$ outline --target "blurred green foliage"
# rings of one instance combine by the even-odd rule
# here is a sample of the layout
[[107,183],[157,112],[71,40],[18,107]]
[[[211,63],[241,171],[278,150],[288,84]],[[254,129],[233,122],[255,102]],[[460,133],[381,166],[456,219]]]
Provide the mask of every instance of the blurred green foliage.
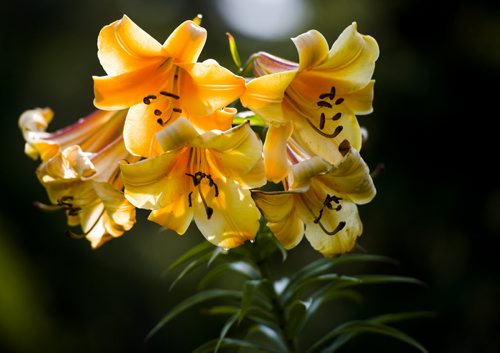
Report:
[[[500,184],[496,170],[497,154],[496,120],[497,82],[500,75],[500,6],[496,0],[442,2],[382,0],[309,0],[313,12],[293,36],[314,27],[322,32],[331,44],[343,28],[357,20],[359,31],[376,37],[382,51],[376,67],[375,112],[359,119],[371,136],[362,152],[371,168],[382,162],[386,168],[375,181],[378,189],[376,200],[360,209],[366,230],[359,244],[369,252],[401,260],[400,273],[425,281],[429,289],[365,292],[364,317],[390,306],[388,311],[429,309],[438,312],[438,319],[424,324],[412,323],[404,330],[435,352],[500,352],[498,337],[500,288],[496,259],[500,233]],[[139,211],[138,224],[131,232],[93,252],[88,243],[63,237],[65,227],[63,214],[43,214],[32,206],[32,201],[47,199],[33,172],[37,164],[24,155],[22,138],[17,126],[17,117],[27,108],[49,106],[57,112],[51,130],[65,126],[92,110],[93,93],[91,75],[103,75],[96,54],[96,39],[100,28],[126,14],[161,42],[182,21],[202,12],[209,37],[201,59],[213,58],[234,70],[225,33],[230,30],[236,38],[242,61],[253,52],[261,49],[296,61],[296,50],[288,38],[265,42],[243,36],[223,22],[212,0],[93,0],[74,2],[58,0],[16,0],[0,5],[0,97],[2,110],[0,148],[3,153],[1,173],[2,197],[0,220],[0,352],[188,352],[206,340],[217,337],[223,320],[186,313],[182,321],[170,326],[168,336],[159,334],[145,344],[144,337],[167,310],[192,293],[199,278],[195,275],[169,292],[172,276],[162,274],[172,261],[203,238],[194,230],[180,237],[146,221],[146,214]],[[319,258],[308,246],[300,246],[290,252],[286,267],[275,266],[285,273]],[[341,306],[322,311],[321,321],[344,315],[347,309]],[[401,346],[377,338],[384,352],[401,352]],[[345,347],[345,351],[377,351],[375,346],[364,347],[362,341]]]

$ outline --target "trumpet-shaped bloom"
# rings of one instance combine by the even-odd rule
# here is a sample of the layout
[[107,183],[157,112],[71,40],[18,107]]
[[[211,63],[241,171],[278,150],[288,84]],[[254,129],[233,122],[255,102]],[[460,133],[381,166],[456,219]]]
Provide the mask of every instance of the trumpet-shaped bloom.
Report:
[[356,205],[368,202],[375,196],[375,189],[367,167],[357,151],[345,142],[343,147],[344,153],[342,161],[337,165],[332,165],[320,157],[304,158],[304,154],[291,138],[287,151],[292,164],[292,172],[284,183],[287,191],[279,192],[272,192],[252,191],[253,197],[258,207],[267,221],[268,226],[285,248],[289,249],[295,247],[301,240],[304,235],[314,248],[325,256],[332,256],[350,251],[354,247],[356,240],[362,233],[362,225]]
[[[119,166],[118,161],[131,156],[125,149],[122,138],[120,137],[97,153],[84,152],[77,144],[60,150],[53,157],[41,164],[37,170],[37,175],[40,181],[47,191],[50,201],[58,208],[66,211],[68,225],[72,227],[80,226],[83,232],[83,236],[91,242],[92,248],[97,248],[110,239],[121,236],[124,232],[130,230],[135,222],[135,207],[126,200],[120,190],[123,186],[119,176]],[[76,234],[70,231],[71,236]]]
[[126,114],[126,111],[96,111],[85,117],[80,119],[75,123],[67,127],[51,133],[45,132],[49,124],[52,120],[54,115],[53,111],[49,108],[38,108],[26,111],[19,117],[19,126],[26,142],[25,147],[25,153],[33,159],[40,157],[41,161],[46,161],[54,156],[61,150],[74,145],[78,145],[84,150],[88,152],[97,152],[121,135]]
[[121,20],[115,21],[101,30],[98,39],[98,57],[108,76],[94,77],[95,104],[99,109],[110,110],[130,108],[124,128],[124,138],[126,147],[133,154],[151,158],[161,153],[162,149],[154,135],[167,124],[171,123],[181,115],[189,117],[195,123],[198,118],[210,115],[237,99],[244,91],[245,83],[243,78],[233,74],[213,60],[207,60],[200,63],[196,62],[206,41],[206,30],[192,21],[186,21],[176,28],[163,45],[158,42],[125,16]]
[[[371,78],[379,51],[376,41],[372,37],[359,34],[354,23],[347,27],[330,49],[325,39],[318,31],[312,30],[292,39],[298,49],[299,57],[298,64],[264,53],[258,53],[254,59],[254,70],[256,75],[261,75],[247,84],[247,89],[241,98],[242,104],[264,118],[270,126],[264,149],[267,176],[269,180],[277,182],[285,178],[289,171],[286,161],[286,141],[291,136],[311,154],[318,155],[334,165],[343,159],[339,147],[342,141],[347,140],[358,151],[361,147],[361,134],[356,114],[369,114],[372,110],[373,90],[374,82]],[[266,144],[273,144],[272,148]]]
[[253,239],[259,227],[260,214],[253,201],[249,189],[262,186],[265,182],[261,142],[247,123],[225,131],[221,131],[228,127],[236,111],[230,107],[217,113],[219,117],[207,117],[207,121],[221,121],[220,128],[201,133],[185,118],[181,117],[157,134],[158,141],[164,152],[156,157],[129,164],[122,163],[121,167],[126,198],[137,207],[152,210],[149,219],[180,234],[184,233],[193,219],[203,235],[212,243],[222,248],[233,248]]

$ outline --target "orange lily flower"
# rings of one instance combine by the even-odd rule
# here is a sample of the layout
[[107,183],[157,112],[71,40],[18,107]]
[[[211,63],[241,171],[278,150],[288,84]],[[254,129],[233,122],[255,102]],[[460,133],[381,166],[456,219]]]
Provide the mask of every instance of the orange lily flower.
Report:
[[134,23],[125,15],[121,20],[115,21],[101,30],[98,39],[98,57],[108,76],[94,77],[95,104],[99,109],[112,110],[130,108],[124,128],[124,139],[127,149],[133,154],[151,158],[158,155],[163,151],[155,138],[156,133],[181,115],[188,116],[196,125],[196,119],[210,115],[237,99],[244,91],[245,83],[243,78],[235,75],[211,59],[200,63],[196,62],[206,41],[206,30],[193,21],[186,21],[176,28],[163,45],[158,42]]

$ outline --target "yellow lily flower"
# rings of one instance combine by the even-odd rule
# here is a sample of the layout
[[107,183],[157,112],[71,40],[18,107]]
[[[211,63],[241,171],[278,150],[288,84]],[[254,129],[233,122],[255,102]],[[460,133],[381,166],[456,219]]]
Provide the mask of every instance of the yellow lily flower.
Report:
[[193,219],[203,235],[212,243],[223,248],[233,248],[253,239],[259,227],[260,214],[251,196],[249,189],[262,186],[266,183],[262,155],[262,144],[248,124],[243,124],[225,131],[221,131],[230,125],[236,110],[231,107],[215,113],[216,117],[206,117],[207,121],[221,121],[220,129],[201,132],[183,116],[156,134],[158,141],[164,152],[158,156],[131,164],[122,163],[121,167],[125,190],[125,197],[137,207],[153,210],[150,214],[149,219],[180,234],[184,234]]
[[372,110],[374,80],[371,79],[379,52],[377,43],[372,37],[359,34],[355,23],[346,28],[330,49],[325,38],[318,31],[312,30],[292,39],[298,49],[299,57],[298,64],[264,53],[257,53],[254,58],[254,71],[256,75],[261,75],[247,84],[247,88],[241,99],[242,104],[261,116],[270,125],[264,147],[266,171],[269,181],[278,182],[285,178],[289,171],[286,161],[286,141],[291,136],[311,154],[319,156],[332,164],[342,161],[342,154],[338,149],[341,142],[347,140],[356,150],[360,150],[362,140],[356,114],[369,114]]
[[46,161],[56,155],[60,150],[73,145],[78,145],[87,152],[96,152],[103,148],[122,134],[126,111],[100,111],[98,110],[79,120],[75,123],[67,127],[51,133],[46,132],[47,127],[52,120],[54,115],[53,111],[49,108],[38,108],[26,111],[19,117],[19,126],[26,142],[25,147],[25,154],[36,160],[39,156],[42,161]]
[[118,161],[130,157],[124,146],[123,139],[120,137],[97,153],[84,152],[77,144],[60,150],[51,158],[40,165],[37,171],[38,178],[47,191],[50,200],[54,207],[43,206],[50,209],[62,209],[66,211],[68,225],[72,227],[80,226],[84,235],[78,235],[69,231],[70,236],[84,237],[90,241],[92,248],[96,249],[109,240],[120,236],[126,231],[130,230],[135,222],[135,207],[126,200],[121,191],[123,184],[119,176],[119,166]]
[[295,247],[301,240],[304,235],[315,249],[328,257],[347,252],[353,249],[357,238],[361,235],[363,229],[356,205],[369,202],[375,195],[375,190],[368,168],[356,150],[349,145],[347,141],[342,143],[343,159],[337,166],[333,165],[319,157],[309,157],[291,138],[287,149],[292,171],[288,178],[284,181],[285,191],[277,192],[252,191],[252,195],[258,207],[267,221],[268,226],[285,248],[289,249]]
[[221,66],[214,60],[207,60],[200,63],[196,62],[206,41],[206,30],[192,21],[186,21],[176,28],[163,45],[158,42],[134,23],[130,18],[123,16],[122,20],[115,21],[101,30],[98,39],[98,57],[108,76],[94,77],[95,104],[99,109],[110,110],[130,108],[124,128],[124,138],[127,149],[133,154],[148,157],[158,156],[162,151],[154,135],[167,124],[171,123],[181,115],[189,117],[196,124],[196,118],[208,116],[237,99],[244,92],[245,82],[243,78],[235,75]]

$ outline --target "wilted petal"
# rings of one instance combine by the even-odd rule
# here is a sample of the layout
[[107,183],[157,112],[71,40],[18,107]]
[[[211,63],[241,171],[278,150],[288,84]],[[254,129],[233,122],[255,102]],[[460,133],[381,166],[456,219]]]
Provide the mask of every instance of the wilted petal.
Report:
[[241,245],[248,240],[253,240],[259,228],[260,213],[257,208],[251,196],[250,191],[239,188],[235,182],[230,179],[223,180],[215,180],[219,188],[219,193],[218,197],[213,197],[206,201],[208,206],[212,208],[213,212],[209,220],[207,216],[207,211],[200,198],[196,202],[194,217],[197,226],[206,239],[216,245],[223,248],[233,248]]
[[202,50],[207,38],[207,33],[205,29],[197,25],[192,21],[189,20],[184,22],[176,28],[163,44],[164,54],[166,56],[175,58],[175,63],[189,63],[196,62]]
[[183,112],[186,116],[194,117],[210,115],[229,104],[241,96],[245,89],[245,80],[241,77],[233,74],[232,72],[221,66],[214,60],[209,59],[201,63],[187,64],[178,64],[187,74],[181,75],[180,88],[180,93]]
[[100,32],[98,38],[98,56],[101,64],[108,75],[113,76],[121,74],[130,71],[137,70],[147,65],[149,60],[157,62],[162,53],[162,45],[144,31],[138,26],[128,17],[125,14],[122,19],[114,22],[104,27]]

